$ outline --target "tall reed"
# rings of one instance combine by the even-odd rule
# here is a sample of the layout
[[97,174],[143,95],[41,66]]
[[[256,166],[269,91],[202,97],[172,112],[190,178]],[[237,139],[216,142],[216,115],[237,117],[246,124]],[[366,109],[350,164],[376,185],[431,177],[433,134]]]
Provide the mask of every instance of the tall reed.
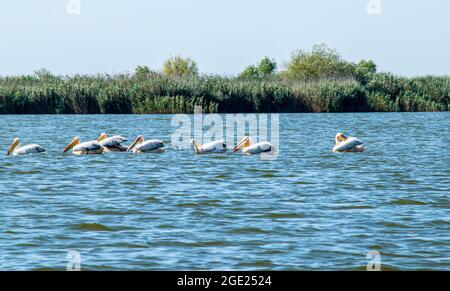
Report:
[[247,79],[209,75],[197,76],[171,77],[155,71],[147,74],[136,76],[131,74],[99,75],[54,76],[47,73],[28,76],[4,77],[0,78],[0,114],[17,114],[30,113],[34,114],[121,113],[192,113],[196,105],[201,105],[206,112],[222,113],[241,112],[350,112],[373,111],[444,111],[450,108],[449,77],[438,77],[430,76],[414,78],[404,78],[384,73],[375,74],[362,84],[353,77],[325,78],[300,82],[289,82],[279,77],[267,79]]

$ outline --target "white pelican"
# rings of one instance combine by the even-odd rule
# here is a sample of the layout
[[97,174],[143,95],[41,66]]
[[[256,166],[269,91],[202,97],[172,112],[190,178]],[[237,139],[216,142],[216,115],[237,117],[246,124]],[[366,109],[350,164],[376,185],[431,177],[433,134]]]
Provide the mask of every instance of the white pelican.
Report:
[[254,143],[251,137],[246,136],[239,142],[233,150],[234,153],[240,149],[242,149],[244,155],[251,155],[263,153],[272,153],[275,151],[275,147],[270,143],[268,142],[264,142]]
[[106,133],[102,133],[98,139],[97,141],[101,144],[100,145],[104,147],[104,152],[117,151],[125,151],[129,148],[121,144],[122,143],[128,140],[127,139],[121,136],[115,135],[117,136],[108,137]]
[[26,146],[20,147],[20,140],[19,138],[15,138],[12,144],[7,153],[7,155],[10,155],[11,153],[15,156],[20,155],[24,155],[37,153],[41,153],[46,152],[44,148],[36,144],[24,145]]
[[226,144],[223,140],[213,141],[203,144],[199,144],[193,139],[192,138],[191,143],[195,152],[195,153],[199,154],[214,153],[222,153],[226,152]]
[[165,151],[164,145],[163,141],[154,139],[152,140],[145,141],[143,136],[139,135],[132,144],[132,145],[128,147],[127,151],[133,151],[133,153],[161,153]]
[[352,137],[348,137],[346,136],[342,133],[338,133],[335,138],[335,145],[333,148],[333,152],[363,152],[365,149],[362,141],[356,138]]
[[73,154],[76,155],[99,154],[102,154],[104,149],[102,145],[97,141],[92,141],[81,143],[80,142],[80,138],[78,137],[74,137],[70,143],[66,146],[63,152],[64,153],[68,152],[69,150],[73,149]]

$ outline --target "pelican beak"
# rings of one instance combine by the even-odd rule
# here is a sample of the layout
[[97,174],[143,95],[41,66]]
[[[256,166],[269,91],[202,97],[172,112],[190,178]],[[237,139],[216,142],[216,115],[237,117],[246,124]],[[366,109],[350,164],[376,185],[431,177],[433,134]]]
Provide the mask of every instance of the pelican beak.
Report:
[[191,139],[191,144],[195,152],[198,153],[201,149],[201,145],[200,145],[193,139]]
[[101,133],[101,134],[98,139],[97,141],[100,142],[106,139],[107,138],[107,134],[105,133]]
[[131,146],[128,147],[127,152],[132,151],[135,147],[143,142],[144,138],[143,136],[138,136],[131,145]]
[[20,141],[17,137],[13,142],[7,153],[7,155],[10,155],[20,143]]
[[64,153],[68,152],[69,151],[73,148],[80,143],[80,141],[79,137],[75,137],[65,148],[63,152]]
[[233,152],[235,152],[250,145],[249,141],[249,137],[245,137],[233,148]]

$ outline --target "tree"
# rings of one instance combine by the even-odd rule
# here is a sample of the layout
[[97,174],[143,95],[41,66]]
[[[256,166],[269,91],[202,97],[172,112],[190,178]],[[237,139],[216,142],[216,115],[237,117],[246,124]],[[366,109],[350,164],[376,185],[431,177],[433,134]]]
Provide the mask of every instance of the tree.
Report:
[[184,58],[180,56],[175,56],[177,57],[172,57],[165,62],[163,66],[163,73],[169,76],[176,76],[180,77],[187,76],[197,76],[198,74],[198,68],[196,62],[189,58]]
[[377,67],[375,63],[371,60],[365,61],[367,60],[362,60],[357,64],[355,66],[355,74],[358,81],[363,84],[366,84],[376,72],[377,71]]
[[335,49],[330,48],[323,44],[313,46],[312,51],[307,51],[299,50],[293,53],[291,59],[287,64],[287,68],[283,75],[289,80],[307,80],[316,79],[328,77],[354,76],[354,65],[351,63],[343,60],[339,54]]
[[259,62],[258,67],[259,73],[262,78],[272,75],[276,70],[277,68],[277,63],[273,60],[267,57],[265,57]]
[[248,66],[239,76],[240,78],[245,79],[251,79],[266,78],[274,74],[276,70],[277,66],[276,62],[267,57],[264,57],[256,66],[254,65]]
[[151,72],[148,66],[137,66],[135,70],[135,74],[134,75],[137,79],[141,80],[147,78]]
[[240,78],[245,79],[254,79],[259,78],[259,71],[257,67],[253,65],[249,66],[245,69],[244,70],[239,76]]
[[376,73],[377,67],[375,63],[371,60],[362,60],[356,65],[356,69],[357,73],[359,71],[366,74],[369,73]]

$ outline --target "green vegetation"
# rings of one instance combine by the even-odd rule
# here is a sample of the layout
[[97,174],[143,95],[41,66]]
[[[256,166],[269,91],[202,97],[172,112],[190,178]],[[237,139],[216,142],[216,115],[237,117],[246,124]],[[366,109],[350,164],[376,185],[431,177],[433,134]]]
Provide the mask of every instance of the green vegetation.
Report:
[[355,66],[349,62],[343,60],[336,50],[323,45],[315,45],[311,51],[307,51],[299,50],[294,53],[293,54],[290,61],[286,65],[286,70],[281,74],[288,80],[315,80],[323,78],[328,78],[332,77],[337,78],[352,76],[355,74]]
[[0,77],[0,114],[17,114],[28,113],[32,114],[97,113],[192,113],[195,105],[202,105],[205,112],[229,113],[234,112],[350,112],[373,111],[450,111],[450,76],[432,76],[409,78],[395,76],[391,74],[377,71],[376,63],[364,60],[355,64],[342,59],[336,51],[322,45],[314,47],[311,51],[297,51],[282,71],[278,72],[276,62],[266,57],[256,65],[248,67],[237,77],[199,75],[196,63],[188,58],[176,57],[169,59],[164,65],[162,72],[154,71],[145,66],[138,66],[133,74],[82,76],[56,76],[45,70],[40,70],[29,76]]
[[197,76],[198,74],[198,70],[197,65],[194,61],[189,58],[183,58],[179,56],[176,56],[171,58],[164,63],[163,68],[163,72],[168,76],[176,77]]
[[267,79],[274,76],[277,68],[277,63],[273,60],[267,57],[264,57],[256,66],[254,65],[248,66],[239,76],[239,78],[243,80],[262,79]]

